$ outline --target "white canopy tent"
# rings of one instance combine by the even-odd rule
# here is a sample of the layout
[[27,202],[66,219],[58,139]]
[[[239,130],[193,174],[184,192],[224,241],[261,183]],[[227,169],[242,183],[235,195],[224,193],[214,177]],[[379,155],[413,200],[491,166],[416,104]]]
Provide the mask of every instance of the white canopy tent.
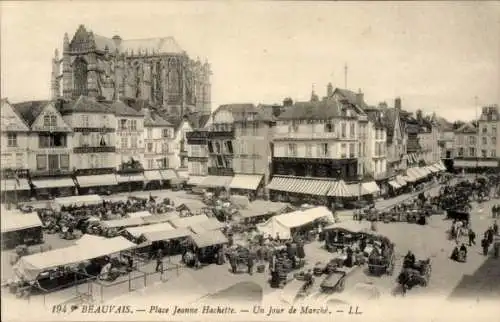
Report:
[[331,222],[335,222],[332,213],[325,207],[315,207],[309,209],[297,211],[276,216],[273,217],[264,223],[257,225],[257,229],[262,233],[271,235],[272,237],[276,237],[278,233],[281,239],[287,239],[291,237],[291,229],[300,227],[313,222],[318,219],[324,218]]
[[150,212],[146,211],[141,211],[137,212],[129,213],[126,215],[130,218],[141,218],[149,216],[153,216],[152,215]]
[[120,236],[114,238],[99,240],[99,247],[95,246],[96,239],[87,239],[73,246],[57,249],[50,251],[21,257],[17,264],[13,268],[16,274],[30,280],[36,279],[39,274],[45,271],[62,266],[66,266],[84,262],[84,261],[116,253],[134,248],[136,245]]
[[75,206],[94,205],[102,203],[103,199],[98,195],[84,195],[80,196],[75,196],[65,197],[55,198],[53,204],[57,207],[74,205]]
[[2,211],[1,218],[1,233],[6,233],[11,232],[18,231],[31,228],[40,227],[43,225],[37,213],[35,212],[26,214],[22,213],[8,212],[3,213]]
[[102,227],[107,228],[114,228],[129,227],[140,226],[145,224],[144,220],[141,218],[124,218],[122,219],[110,220],[101,222]]
[[198,216],[194,216],[177,218],[170,220],[170,223],[176,228],[188,228],[191,226],[205,222],[206,222],[210,219],[205,215],[196,215]]
[[155,232],[162,231],[174,230],[175,229],[170,223],[166,222],[167,223],[162,223],[149,225],[145,226],[134,227],[126,229],[127,232],[134,237],[139,237],[144,234],[149,233]]

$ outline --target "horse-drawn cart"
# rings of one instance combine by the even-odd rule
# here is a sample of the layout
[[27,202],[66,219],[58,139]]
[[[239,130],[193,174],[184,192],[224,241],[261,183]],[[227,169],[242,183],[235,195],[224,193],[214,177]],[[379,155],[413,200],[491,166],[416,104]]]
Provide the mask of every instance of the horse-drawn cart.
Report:
[[398,275],[398,282],[401,287],[404,295],[408,289],[409,290],[416,286],[420,286],[425,287],[428,285],[430,279],[432,268],[430,258],[425,260],[420,260],[411,265],[404,263],[402,272]]
[[391,275],[394,273],[395,253],[392,246],[387,249],[380,255],[374,252],[369,256],[368,261],[368,268],[370,273],[374,275],[380,275],[384,274]]
[[332,272],[323,280],[324,281],[320,284],[320,288],[323,293],[330,293],[341,292],[344,290],[345,286],[345,282],[347,274],[347,272],[342,270],[336,270]]

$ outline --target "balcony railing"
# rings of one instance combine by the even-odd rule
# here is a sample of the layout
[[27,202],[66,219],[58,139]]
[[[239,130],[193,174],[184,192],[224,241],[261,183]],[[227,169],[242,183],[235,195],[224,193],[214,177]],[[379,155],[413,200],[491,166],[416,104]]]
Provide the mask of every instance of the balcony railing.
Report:
[[94,132],[103,133],[110,133],[115,132],[115,128],[103,127],[76,127],[72,129],[74,132],[91,133],[91,132],[96,133]]
[[73,174],[73,171],[68,169],[59,169],[39,170],[31,170],[30,173],[31,177],[37,177],[56,176],[69,176]]
[[75,147],[73,150],[73,152],[77,154],[80,153],[112,153],[116,152],[116,147],[108,146],[101,146],[97,147]]
[[222,168],[212,167],[208,167],[208,173],[209,175],[218,176],[233,176],[234,174],[234,173],[233,169],[229,168]]
[[208,132],[208,137],[209,139],[220,138],[234,138],[235,134],[234,130],[229,130],[227,131],[212,131]]
[[277,140],[301,140],[322,139],[339,139],[339,136],[334,132],[307,133],[293,132],[292,132],[290,133],[275,133],[274,135],[274,139]]

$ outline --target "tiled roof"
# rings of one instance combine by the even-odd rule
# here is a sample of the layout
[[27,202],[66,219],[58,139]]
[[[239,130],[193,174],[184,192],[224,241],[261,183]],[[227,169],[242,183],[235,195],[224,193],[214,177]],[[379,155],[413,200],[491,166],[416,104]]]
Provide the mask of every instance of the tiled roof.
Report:
[[162,118],[157,112],[151,111],[148,110],[147,114],[145,117],[144,122],[144,126],[147,127],[173,127],[173,124]]
[[325,101],[303,102],[297,102],[292,106],[288,107],[278,118],[280,120],[291,120],[310,119],[323,120],[338,117],[341,115],[341,108],[340,104],[335,101],[331,100],[323,100]]
[[455,132],[460,133],[477,133],[477,127],[473,125],[475,124],[470,123],[466,123],[464,124],[456,130],[455,131]]
[[28,101],[19,103],[11,104],[16,112],[30,127],[43,110],[44,108],[50,101],[46,100],[40,100],[36,101]]
[[219,106],[214,113],[215,115],[218,111],[225,110],[232,112],[234,121],[237,122],[245,121],[248,114],[256,114],[257,120],[269,122],[273,120],[264,110],[257,108],[254,104],[250,103],[237,103],[235,104],[228,104]]
[[148,100],[141,99],[137,98],[133,98],[123,97],[119,99],[128,106],[137,111],[141,111],[146,108],[152,108],[152,107]]
[[142,110],[137,110],[129,106],[123,102],[119,100],[111,103],[106,103],[105,105],[109,106],[109,107],[113,112],[116,116],[132,116],[139,117],[144,116]]
[[211,116],[210,114],[204,114],[206,115],[201,115],[199,119],[199,126],[200,128],[204,128],[207,124]]
[[363,113],[363,112],[368,106],[364,100],[364,98],[358,105],[358,101],[357,94],[351,90],[336,88],[334,92],[334,93],[338,93],[342,96],[351,104],[357,107],[358,107],[358,113]]
[[61,113],[70,113],[74,112],[79,113],[88,113],[109,114],[113,114],[113,110],[105,104],[100,103],[96,101],[85,96],[81,96],[75,101],[68,101],[64,102],[61,109]]

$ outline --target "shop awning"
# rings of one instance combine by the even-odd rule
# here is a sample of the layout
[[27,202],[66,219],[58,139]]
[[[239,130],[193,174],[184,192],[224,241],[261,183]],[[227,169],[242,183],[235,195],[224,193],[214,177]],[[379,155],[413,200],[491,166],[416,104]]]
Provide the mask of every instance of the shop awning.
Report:
[[377,185],[375,181],[369,181],[371,182],[366,182],[362,183],[362,187],[370,194],[380,193],[380,189],[378,185]]
[[408,183],[409,182],[413,183],[413,182],[417,181],[417,179],[413,177],[407,176],[402,176],[402,179]]
[[321,196],[325,196],[328,192],[332,185],[332,181],[328,180],[315,179],[303,178],[280,176],[274,176],[267,188],[271,190],[283,191],[285,192]]
[[439,172],[443,171],[439,165],[440,164],[436,163],[431,166],[435,173],[436,171],[436,173]]
[[431,173],[435,173],[439,171],[432,165],[427,166],[425,168]]
[[134,174],[130,175],[117,175],[117,180],[119,183],[136,182],[143,182],[146,180],[143,174]]
[[160,171],[158,170],[147,170],[145,171],[144,172],[144,177],[146,181],[158,181],[163,180],[163,178]]
[[210,246],[219,245],[228,243],[228,240],[221,231],[215,230],[213,231],[208,231],[201,234],[197,234],[191,235],[191,237],[194,243],[197,247],[202,248]]
[[172,239],[183,238],[191,235],[192,233],[189,229],[185,228],[181,228],[179,229],[167,230],[161,231],[147,232],[143,234],[147,241],[152,242],[164,240],[170,240]]
[[218,188],[223,187],[225,188],[229,186],[233,177],[231,176],[207,176],[200,184],[200,186],[210,188]]
[[455,161],[454,162],[454,167],[464,168],[485,167],[490,167],[490,168],[494,167],[498,167],[499,165],[498,161],[494,160],[477,160],[479,161],[473,160],[457,160]]
[[1,213],[1,232],[4,233],[23,230],[31,228],[40,227],[43,225],[37,213],[33,212],[28,214],[22,213]]
[[240,174],[236,174],[233,178],[229,186],[230,190],[231,189],[256,190],[261,182],[263,177],[262,175],[254,175]]
[[394,180],[392,180],[387,183],[395,189],[398,189],[402,187]]
[[154,232],[158,232],[170,230],[174,230],[175,228],[169,223],[161,223],[159,224],[155,224],[143,226],[127,228],[126,231],[131,235],[136,238],[139,237],[144,234]]
[[78,176],[77,179],[78,185],[83,188],[90,187],[108,186],[117,185],[118,183],[116,176],[113,174],[106,174],[102,175],[82,176]]
[[407,185],[407,181],[402,177],[404,176],[398,175],[396,176],[394,181],[399,185],[402,187],[406,185]]
[[328,193],[328,196],[335,197],[350,197],[352,196],[346,184],[343,180],[341,180],[333,183]]
[[420,167],[418,168],[421,173],[425,176],[427,176],[431,174],[432,172],[426,167]]
[[178,178],[178,176],[176,172],[172,169],[162,169],[164,170],[160,170],[161,175],[164,181],[165,180],[170,180]]
[[48,179],[33,179],[32,182],[35,186],[37,189],[54,188],[74,187],[76,185],[75,184],[72,178],[50,178],[52,179],[46,178]]
[[421,173],[416,169],[418,168],[408,168],[406,171],[408,177],[412,178],[414,182],[415,181],[421,179],[423,177]]
[[198,186],[199,185],[206,179],[206,176],[190,176],[187,182],[188,185]]
[[440,162],[436,163],[437,167],[442,171],[446,171],[447,170],[445,166],[442,161],[438,161]]
[[348,184],[347,187],[348,190],[351,197],[352,196],[357,197],[361,195],[361,196],[370,194],[372,194],[364,189],[363,188],[362,184],[356,183],[352,183],[354,184]]
[[3,191],[15,191],[15,190],[19,191],[26,190],[30,190],[30,186],[28,180],[26,179],[21,178],[17,180],[13,179],[6,179],[1,181],[1,185],[0,190]]

